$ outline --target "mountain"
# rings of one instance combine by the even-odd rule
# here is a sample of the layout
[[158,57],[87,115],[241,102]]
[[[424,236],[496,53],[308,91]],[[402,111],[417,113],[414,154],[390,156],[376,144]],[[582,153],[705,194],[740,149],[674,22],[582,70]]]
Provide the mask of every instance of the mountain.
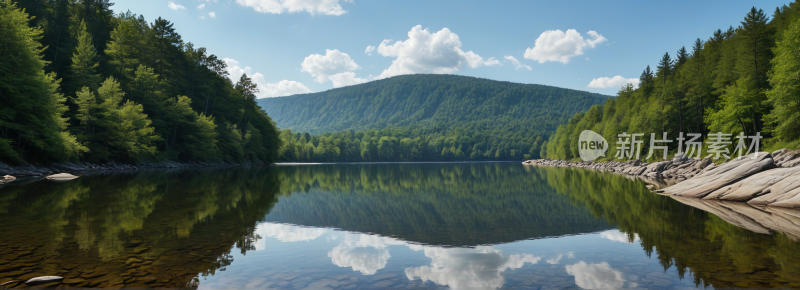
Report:
[[538,156],[548,136],[575,114],[607,100],[609,96],[574,90],[541,85],[523,84],[452,75],[404,75],[323,92],[257,100],[283,130],[280,134],[282,145],[279,154],[281,160],[297,162],[370,161],[446,161],[469,160],[517,160]]
[[609,96],[581,91],[534,84],[522,84],[463,76],[418,74],[399,76],[357,85],[334,89],[322,92],[258,100],[259,104],[270,115],[280,128],[300,132],[317,133],[347,130],[364,130],[411,126],[419,126],[427,128],[447,128],[469,126],[478,124],[489,127],[504,127],[514,124],[534,128],[538,131],[550,132],[578,112],[586,110],[593,105],[604,102]]

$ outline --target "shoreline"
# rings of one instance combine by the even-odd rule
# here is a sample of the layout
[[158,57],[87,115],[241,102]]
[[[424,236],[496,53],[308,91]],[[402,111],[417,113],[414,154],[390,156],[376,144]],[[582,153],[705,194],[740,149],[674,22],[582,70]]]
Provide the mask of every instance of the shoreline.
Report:
[[[572,162],[560,160],[540,159],[523,161],[523,165],[584,168],[612,172],[643,179],[656,187],[651,189],[656,194],[696,199],[741,202],[763,211],[762,207],[800,208],[800,150],[781,149],[771,153],[760,152],[733,159],[719,165],[715,164],[711,159],[692,159],[679,155],[671,160],[649,163],[637,160],[621,162],[617,161],[605,162]],[[658,180],[675,180],[674,184],[667,183],[663,188],[647,179]]]
[[[50,166],[35,166],[31,165],[12,167],[0,162],[0,186],[16,181],[35,179],[36,180],[45,179],[55,175],[68,174],[74,176],[72,179],[88,174],[106,172],[134,171],[159,169],[163,170],[170,169],[206,168],[221,167],[262,166],[271,164],[262,162],[244,163],[190,162],[185,163],[170,161],[165,161],[161,162],[144,162],[141,164],[135,165],[111,162],[102,164],[95,164],[87,162],[82,164],[68,163],[53,164]],[[69,180],[67,179],[53,179],[56,180]]]

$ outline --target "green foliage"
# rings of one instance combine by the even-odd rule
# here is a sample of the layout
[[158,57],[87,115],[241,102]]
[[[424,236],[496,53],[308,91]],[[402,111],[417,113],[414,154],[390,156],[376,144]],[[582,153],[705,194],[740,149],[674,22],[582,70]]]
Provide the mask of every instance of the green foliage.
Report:
[[766,93],[773,108],[772,112],[767,116],[767,121],[774,126],[774,132],[776,137],[785,141],[800,139],[800,55],[797,54],[800,49],[800,22],[794,21],[785,31],[782,36],[782,40],[778,43],[775,49],[775,57],[772,61],[773,70],[769,78],[772,89]]
[[161,160],[166,159],[184,161],[204,160],[233,162],[276,161],[280,147],[277,129],[268,115],[254,102],[252,93],[238,91],[227,77],[225,63],[213,55],[208,55],[205,48],[195,48],[191,43],[185,44],[170,22],[161,17],[149,24],[143,16],[125,12],[114,17],[109,0],[85,0],[23,1],[20,5],[37,17],[32,19],[11,1],[3,0],[0,4],[0,35],[4,41],[0,56],[3,60],[0,68],[0,160],[13,163],[89,160],[93,162]]
[[98,65],[96,61],[97,55],[92,42],[91,37],[86,30],[85,22],[81,21],[77,33],[77,37],[78,43],[73,54],[71,68],[75,85],[82,87],[86,87],[95,88],[99,82],[99,79],[96,73],[96,69]]
[[[595,130],[612,143],[620,133],[644,133],[642,156],[649,150],[650,134],[660,136],[664,131],[672,141],[678,138],[680,132],[706,134],[713,132],[731,133],[735,135],[741,132],[751,136],[760,131],[764,137],[781,140],[766,140],[771,144],[793,144],[800,136],[800,106],[797,97],[800,93],[800,61],[797,57],[800,14],[800,5],[793,3],[776,10],[771,22],[760,9],[752,8],[738,27],[715,31],[707,41],[696,39],[690,55],[684,48],[679,49],[675,62],[667,53],[660,59],[655,77],[648,66],[642,74],[639,88],[623,87],[615,99],[610,99],[592,114],[579,114],[549,137],[546,156],[553,159],[574,159],[578,157],[574,151],[578,148],[576,137],[583,130]],[[614,159],[617,149],[611,146],[604,160]],[[666,143],[672,151],[677,151],[678,142]],[[596,113],[601,111],[599,120]]]
[[0,83],[0,101],[3,105],[0,109],[0,150],[0,159],[13,162],[37,158],[41,156],[52,156],[62,160],[73,158],[83,152],[84,148],[66,131],[66,122],[63,117],[66,108],[63,104],[66,98],[58,92],[59,81],[54,75],[45,73],[44,68],[46,63],[42,55],[43,49],[40,42],[42,29],[28,26],[29,16],[12,1],[6,0],[0,3],[0,37],[4,43],[0,48]]

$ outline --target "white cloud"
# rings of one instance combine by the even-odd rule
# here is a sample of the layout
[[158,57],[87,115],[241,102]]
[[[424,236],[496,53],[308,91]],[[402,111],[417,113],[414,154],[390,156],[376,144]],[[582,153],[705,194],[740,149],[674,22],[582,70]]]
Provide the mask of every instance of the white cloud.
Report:
[[182,10],[186,8],[183,5],[177,4],[171,1],[169,2],[168,3],[168,7],[173,10]]
[[301,64],[301,71],[307,72],[313,76],[318,83],[323,83],[327,81],[331,81],[335,87],[339,87],[363,83],[369,79],[357,78],[353,71],[361,68],[349,55],[338,50],[326,50],[326,55],[312,54],[305,58]]
[[263,74],[257,72],[253,73],[251,67],[241,67],[239,62],[233,59],[227,58],[223,58],[223,60],[226,64],[230,79],[235,83],[238,81],[242,74],[246,74],[256,83],[259,90],[256,94],[257,98],[278,97],[312,92],[311,90],[303,84],[296,81],[282,80],[276,83],[267,83]]
[[[262,223],[256,226],[254,233],[262,237],[271,237],[283,242],[287,242],[310,241],[315,239],[330,230],[319,228],[310,228],[278,223]],[[256,250],[261,250],[266,248],[266,243],[264,240],[260,240],[256,245]]]
[[411,268],[406,268],[406,275],[409,280],[419,278],[424,281],[431,281],[439,285],[448,286],[454,289],[498,289],[504,284],[504,278],[502,274],[506,269],[515,269],[520,268],[527,263],[536,264],[541,258],[528,254],[504,256],[501,251],[491,246],[481,246],[474,248],[447,248],[423,246],[425,256],[431,258],[431,265]]
[[522,68],[529,70],[532,70],[532,67],[527,65],[522,64],[521,62],[514,57],[512,56],[505,56],[504,58],[509,61],[511,61],[514,66],[516,70],[518,70]]
[[563,254],[559,254],[557,257],[548,259],[546,262],[549,264],[558,264],[559,262],[563,256]]
[[332,82],[334,88],[342,87],[364,83],[368,81],[368,79],[360,78],[356,77],[354,72],[350,71],[335,74],[328,77]]
[[205,20],[205,16],[203,15],[202,15],[198,17],[198,19],[203,20]]
[[607,77],[603,77],[592,79],[588,86],[590,88],[597,88],[601,89],[614,88],[619,88],[629,83],[634,85],[634,87],[638,87],[640,80],[637,78],[625,78],[619,75],[618,75],[611,78]]
[[403,245],[407,243],[391,238],[383,237],[375,235],[357,234],[347,234],[343,242],[331,250],[327,255],[332,259],[332,263],[340,267],[349,267],[356,271],[360,272],[364,275],[374,275],[378,270],[383,269],[386,265],[390,256],[388,249],[388,245]]
[[366,47],[365,52],[366,54],[371,56],[373,51],[377,48],[376,47],[371,45]]
[[570,29],[565,32],[558,30],[549,30],[542,33],[537,39],[533,48],[528,48],[524,54],[524,58],[534,60],[543,63],[549,61],[556,61],[565,64],[569,63],[570,59],[573,57],[582,55],[584,48],[592,48],[601,43],[607,41],[606,38],[594,31],[588,31],[588,34],[591,39],[584,39],[575,29]]
[[197,9],[204,9],[205,8],[205,4],[200,4],[198,7],[197,5]]
[[216,13],[213,11],[212,11],[208,13],[209,17],[214,18],[216,18]]
[[404,41],[398,41],[393,44],[389,44],[392,40],[386,39],[376,48],[379,54],[386,57],[395,57],[391,66],[381,73],[377,78],[384,78],[402,74],[429,73],[445,74],[455,72],[467,66],[473,68],[481,66],[491,66],[501,64],[498,60],[491,58],[485,60],[477,54],[471,51],[464,52],[461,48],[462,44],[457,34],[451,32],[448,28],[444,28],[432,34],[428,29],[422,29],[421,25],[417,25],[408,32],[408,39]]
[[[626,243],[630,243],[629,239],[627,234],[623,233],[618,230],[609,230],[600,233],[601,238],[604,238],[612,241]],[[634,239],[632,242],[640,241],[639,240],[638,234],[634,234]]]
[[[580,287],[586,289],[617,289],[622,287],[626,281],[623,277],[622,272],[611,268],[609,264],[605,262],[596,264],[588,264],[583,261],[578,262],[578,263],[566,266],[567,273],[575,277],[575,283]],[[635,287],[637,285],[630,285],[631,287]]]
[[[338,16],[347,13],[340,4],[340,0],[236,0],[236,3],[242,6],[253,8],[256,12],[275,14],[281,14],[285,12],[291,13],[302,12],[307,12],[313,15],[317,13],[327,15],[333,15]],[[341,0],[344,2],[353,2],[353,0]]]

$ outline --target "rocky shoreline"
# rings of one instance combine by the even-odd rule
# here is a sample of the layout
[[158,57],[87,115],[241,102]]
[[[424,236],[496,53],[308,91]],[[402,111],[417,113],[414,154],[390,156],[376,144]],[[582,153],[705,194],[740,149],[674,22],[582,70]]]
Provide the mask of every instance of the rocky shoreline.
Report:
[[734,159],[719,165],[708,159],[693,159],[682,156],[677,156],[671,160],[649,163],[636,160],[623,162],[613,161],[604,163],[598,162],[571,162],[559,160],[540,159],[524,161],[524,165],[571,167],[608,171],[635,177],[658,180],[673,180],[673,182],[662,182],[668,186],[656,186],[655,193],[666,195],[709,200],[744,202],[755,207],[800,208],[800,150],[781,149],[771,153],[760,152]]
[[[88,174],[109,172],[130,171],[134,171],[150,169],[171,169],[194,168],[219,167],[228,167],[249,166],[268,165],[268,163],[261,162],[243,163],[239,164],[235,163],[197,162],[191,162],[183,163],[171,161],[165,161],[161,162],[144,162],[137,165],[117,163],[113,162],[102,164],[96,164],[85,162],[81,164],[69,163],[54,163],[49,166],[37,166],[29,165],[13,167],[0,162],[0,185],[10,183],[19,180],[39,180],[60,174],[71,174],[77,176],[82,176]],[[64,175],[60,177],[54,178],[48,178],[54,180],[64,180]]]

